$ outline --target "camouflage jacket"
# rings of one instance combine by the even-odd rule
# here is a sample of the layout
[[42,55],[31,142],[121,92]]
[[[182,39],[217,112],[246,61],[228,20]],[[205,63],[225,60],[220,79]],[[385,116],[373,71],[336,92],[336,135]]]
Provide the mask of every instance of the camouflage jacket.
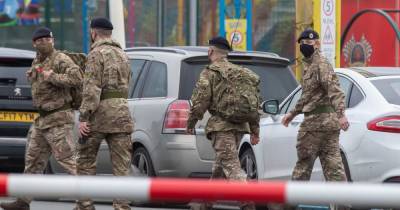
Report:
[[336,130],[340,129],[338,118],[344,117],[345,105],[345,96],[340,87],[337,75],[335,73],[331,65],[326,58],[321,55],[319,51],[316,51],[312,57],[308,59],[304,59],[304,64],[305,66],[301,82],[302,88],[302,94],[295,107],[291,112],[294,116],[298,114],[310,112],[320,106],[331,106],[335,112],[331,113],[323,113],[306,115],[300,129],[305,131],[318,130]]
[[[81,85],[82,81],[82,76],[78,66],[65,54],[54,51],[51,55],[43,59],[39,59],[40,55],[37,55],[33,62],[28,79],[31,83],[32,89],[33,106],[38,109],[46,112],[53,111],[70,104],[72,100],[70,88]],[[43,116],[38,117],[35,121],[35,126],[40,129],[45,129],[51,127],[75,122],[74,121],[74,116],[71,109],[67,109],[65,110],[59,111]],[[55,74],[51,74],[48,80],[44,80],[42,71],[48,71],[53,70]]]
[[226,59],[222,59],[215,62],[208,66],[202,71],[194,89],[192,97],[191,96],[192,106],[190,112],[187,126],[191,129],[195,127],[196,123],[203,118],[204,113],[207,111],[212,115],[207,123],[206,130],[206,134],[209,140],[211,132],[220,131],[227,131],[234,130],[239,132],[248,133],[259,134],[259,121],[255,122],[245,123],[233,123],[223,119],[217,115],[216,110],[216,104],[219,100],[214,93],[218,85],[221,85],[220,78],[215,71],[210,69],[217,68],[228,70],[231,68],[236,68],[236,65],[231,63]]
[[133,121],[128,108],[127,97],[110,98],[101,100],[102,93],[113,92],[126,93],[127,96],[129,84],[131,77],[131,73],[130,64],[127,56],[117,42],[111,39],[104,39],[98,41],[93,44],[87,60],[84,79],[83,90],[83,98],[80,110],[80,122],[89,122],[90,130],[105,133],[116,133],[125,132],[129,133],[133,132]]

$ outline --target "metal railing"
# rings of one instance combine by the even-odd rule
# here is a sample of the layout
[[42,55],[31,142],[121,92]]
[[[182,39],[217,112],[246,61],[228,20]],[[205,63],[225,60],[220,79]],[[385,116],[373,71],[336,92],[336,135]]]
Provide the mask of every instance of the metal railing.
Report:
[[400,207],[400,185],[392,184],[353,183],[335,182],[294,182],[272,181],[266,182],[262,181],[256,182],[213,181],[194,179],[176,179],[117,177],[83,176],[34,175],[23,175],[5,174],[0,176],[0,197],[13,196],[17,197],[24,196],[39,198],[98,198],[102,199],[117,198],[138,201],[153,201],[176,202],[205,201],[205,202],[226,200],[231,201],[252,201],[259,204],[272,203],[284,203],[294,205],[300,204],[321,205],[329,204],[346,205],[361,207]]

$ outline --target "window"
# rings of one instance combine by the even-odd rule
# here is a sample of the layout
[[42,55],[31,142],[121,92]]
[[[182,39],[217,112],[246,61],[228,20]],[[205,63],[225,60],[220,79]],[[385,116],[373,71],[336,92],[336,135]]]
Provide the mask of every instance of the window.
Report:
[[350,95],[349,106],[347,107],[351,108],[355,106],[362,101],[364,97],[363,95],[357,86],[353,84],[353,87]]
[[286,112],[286,113],[293,110],[294,109],[296,104],[298,103],[296,102],[300,99],[302,92],[301,88],[298,92],[296,92],[294,96],[293,95],[291,102],[290,100],[290,104]]
[[339,80],[340,86],[345,95],[345,100],[346,108],[348,107],[349,95],[353,84],[352,83],[350,80],[342,76],[339,76]]
[[163,63],[159,62],[152,62],[150,66],[148,71],[146,81],[143,90],[143,97],[166,97],[167,95],[167,65]]
[[396,78],[392,78],[394,79],[379,79],[370,81],[372,82],[372,83],[379,91],[390,104],[393,104],[400,105],[400,79]]
[[[238,58],[233,57],[229,58],[231,62],[248,68],[258,75],[260,76],[260,87],[261,97],[263,101],[272,99],[276,99],[281,103],[298,85],[289,67],[282,65],[277,65],[255,62],[252,60],[247,62],[235,60]],[[208,61],[197,58],[192,58],[186,60],[182,62],[180,79],[179,99],[187,100],[191,97],[193,90],[201,72],[206,66],[208,63]],[[252,58],[257,59],[257,56]]]
[[279,113],[281,114],[285,114],[287,111],[287,109],[293,97],[292,97],[287,101],[286,102],[281,108]]
[[[131,80],[129,86],[129,96],[132,96],[132,91],[133,93],[135,89],[139,89],[137,83],[138,83],[138,79],[146,62],[145,60],[139,59],[134,59],[130,61],[131,63]],[[137,90],[136,92],[138,92]]]

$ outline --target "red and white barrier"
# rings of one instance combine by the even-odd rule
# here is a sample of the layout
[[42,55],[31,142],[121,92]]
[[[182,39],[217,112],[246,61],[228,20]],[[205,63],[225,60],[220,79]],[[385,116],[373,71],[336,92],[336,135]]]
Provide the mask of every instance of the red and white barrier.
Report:
[[121,177],[82,176],[29,175],[0,175],[0,197],[13,196],[28,196],[38,198],[42,197],[51,198],[83,198],[87,197],[107,199],[116,198],[140,201],[156,201],[177,202],[231,200],[240,201],[253,201],[257,203],[266,203],[311,204],[337,204],[373,207],[400,207],[400,185],[392,184],[343,183],[295,182],[251,182],[245,183],[221,181],[213,181],[193,179],[160,179]]

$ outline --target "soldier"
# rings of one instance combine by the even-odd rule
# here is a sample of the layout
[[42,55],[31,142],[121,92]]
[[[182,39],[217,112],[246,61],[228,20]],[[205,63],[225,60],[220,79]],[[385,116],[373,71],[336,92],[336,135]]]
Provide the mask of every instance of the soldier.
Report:
[[[206,132],[207,138],[211,140],[216,156],[212,171],[212,179],[219,178],[226,178],[230,180],[246,181],[247,177],[245,173],[241,170],[238,154],[238,147],[242,138],[245,133],[251,133],[251,143],[254,145],[259,142],[259,117],[258,112],[256,118],[253,122],[234,123],[220,116],[217,110],[218,103],[221,103],[218,98],[221,89],[222,81],[220,75],[230,71],[236,71],[243,68],[231,63],[227,59],[228,52],[232,50],[227,40],[221,37],[216,37],[209,41],[210,46],[208,52],[208,56],[211,63],[202,71],[198,80],[191,99],[192,105],[187,123],[187,133],[193,134],[196,123],[203,118],[203,114],[208,110],[212,115],[208,121],[206,128]],[[211,204],[202,204],[199,209],[211,209]],[[255,209],[254,204],[246,204],[243,209]],[[257,84],[259,83],[259,77],[256,76]]]
[[[32,92],[33,106],[38,109],[39,115],[35,120],[28,136],[27,147],[25,157],[25,166],[24,173],[29,174],[42,174],[49,160],[51,154],[55,157],[56,161],[70,174],[76,175],[76,165],[75,144],[73,134],[74,113],[71,107],[72,98],[69,89],[81,85],[82,81],[82,75],[77,65],[66,55],[54,49],[54,40],[51,30],[42,26],[33,32],[33,47],[38,51],[31,68],[27,73],[28,80],[31,82]],[[0,206],[6,210],[29,210],[31,198],[18,198],[15,202],[7,203],[2,203]]]
[[282,120],[282,124],[287,127],[294,117],[300,113],[304,113],[304,120],[301,125],[298,135],[297,150],[298,159],[292,175],[292,180],[309,180],[316,158],[319,157],[322,165],[324,176],[327,181],[346,181],[346,178],[339,147],[339,139],[340,129],[347,130],[349,126],[348,120],[345,115],[345,97],[339,85],[338,79],[331,65],[325,57],[319,52],[320,44],[318,33],[310,29],[306,29],[297,40],[300,45],[300,50],[304,56],[304,69],[301,83],[302,87],[302,94],[294,109],[284,116]]
[[[96,175],[96,158],[102,140],[105,139],[110,150],[114,176],[128,176],[131,172],[131,155],[132,149],[131,134],[133,131],[133,121],[128,108],[127,95],[128,97],[128,87],[131,76],[130,64],[127,56],[122,49],[119,43],[111,38],[113,26],[110,21],[104,18],[96,18],[91,21],[90,27],[92,43],[91,50],[89,54],[85,72],[83,90],[83,100],[80,109],[80,121],[79,130],[85,141],[78,145],[78,175]],[[129,201],[115,199],[112,203],[115,210],[125,210],[130,209]],[[78,210],[90,210],[95,209],[93,203],[90,199],[78,201]]]

